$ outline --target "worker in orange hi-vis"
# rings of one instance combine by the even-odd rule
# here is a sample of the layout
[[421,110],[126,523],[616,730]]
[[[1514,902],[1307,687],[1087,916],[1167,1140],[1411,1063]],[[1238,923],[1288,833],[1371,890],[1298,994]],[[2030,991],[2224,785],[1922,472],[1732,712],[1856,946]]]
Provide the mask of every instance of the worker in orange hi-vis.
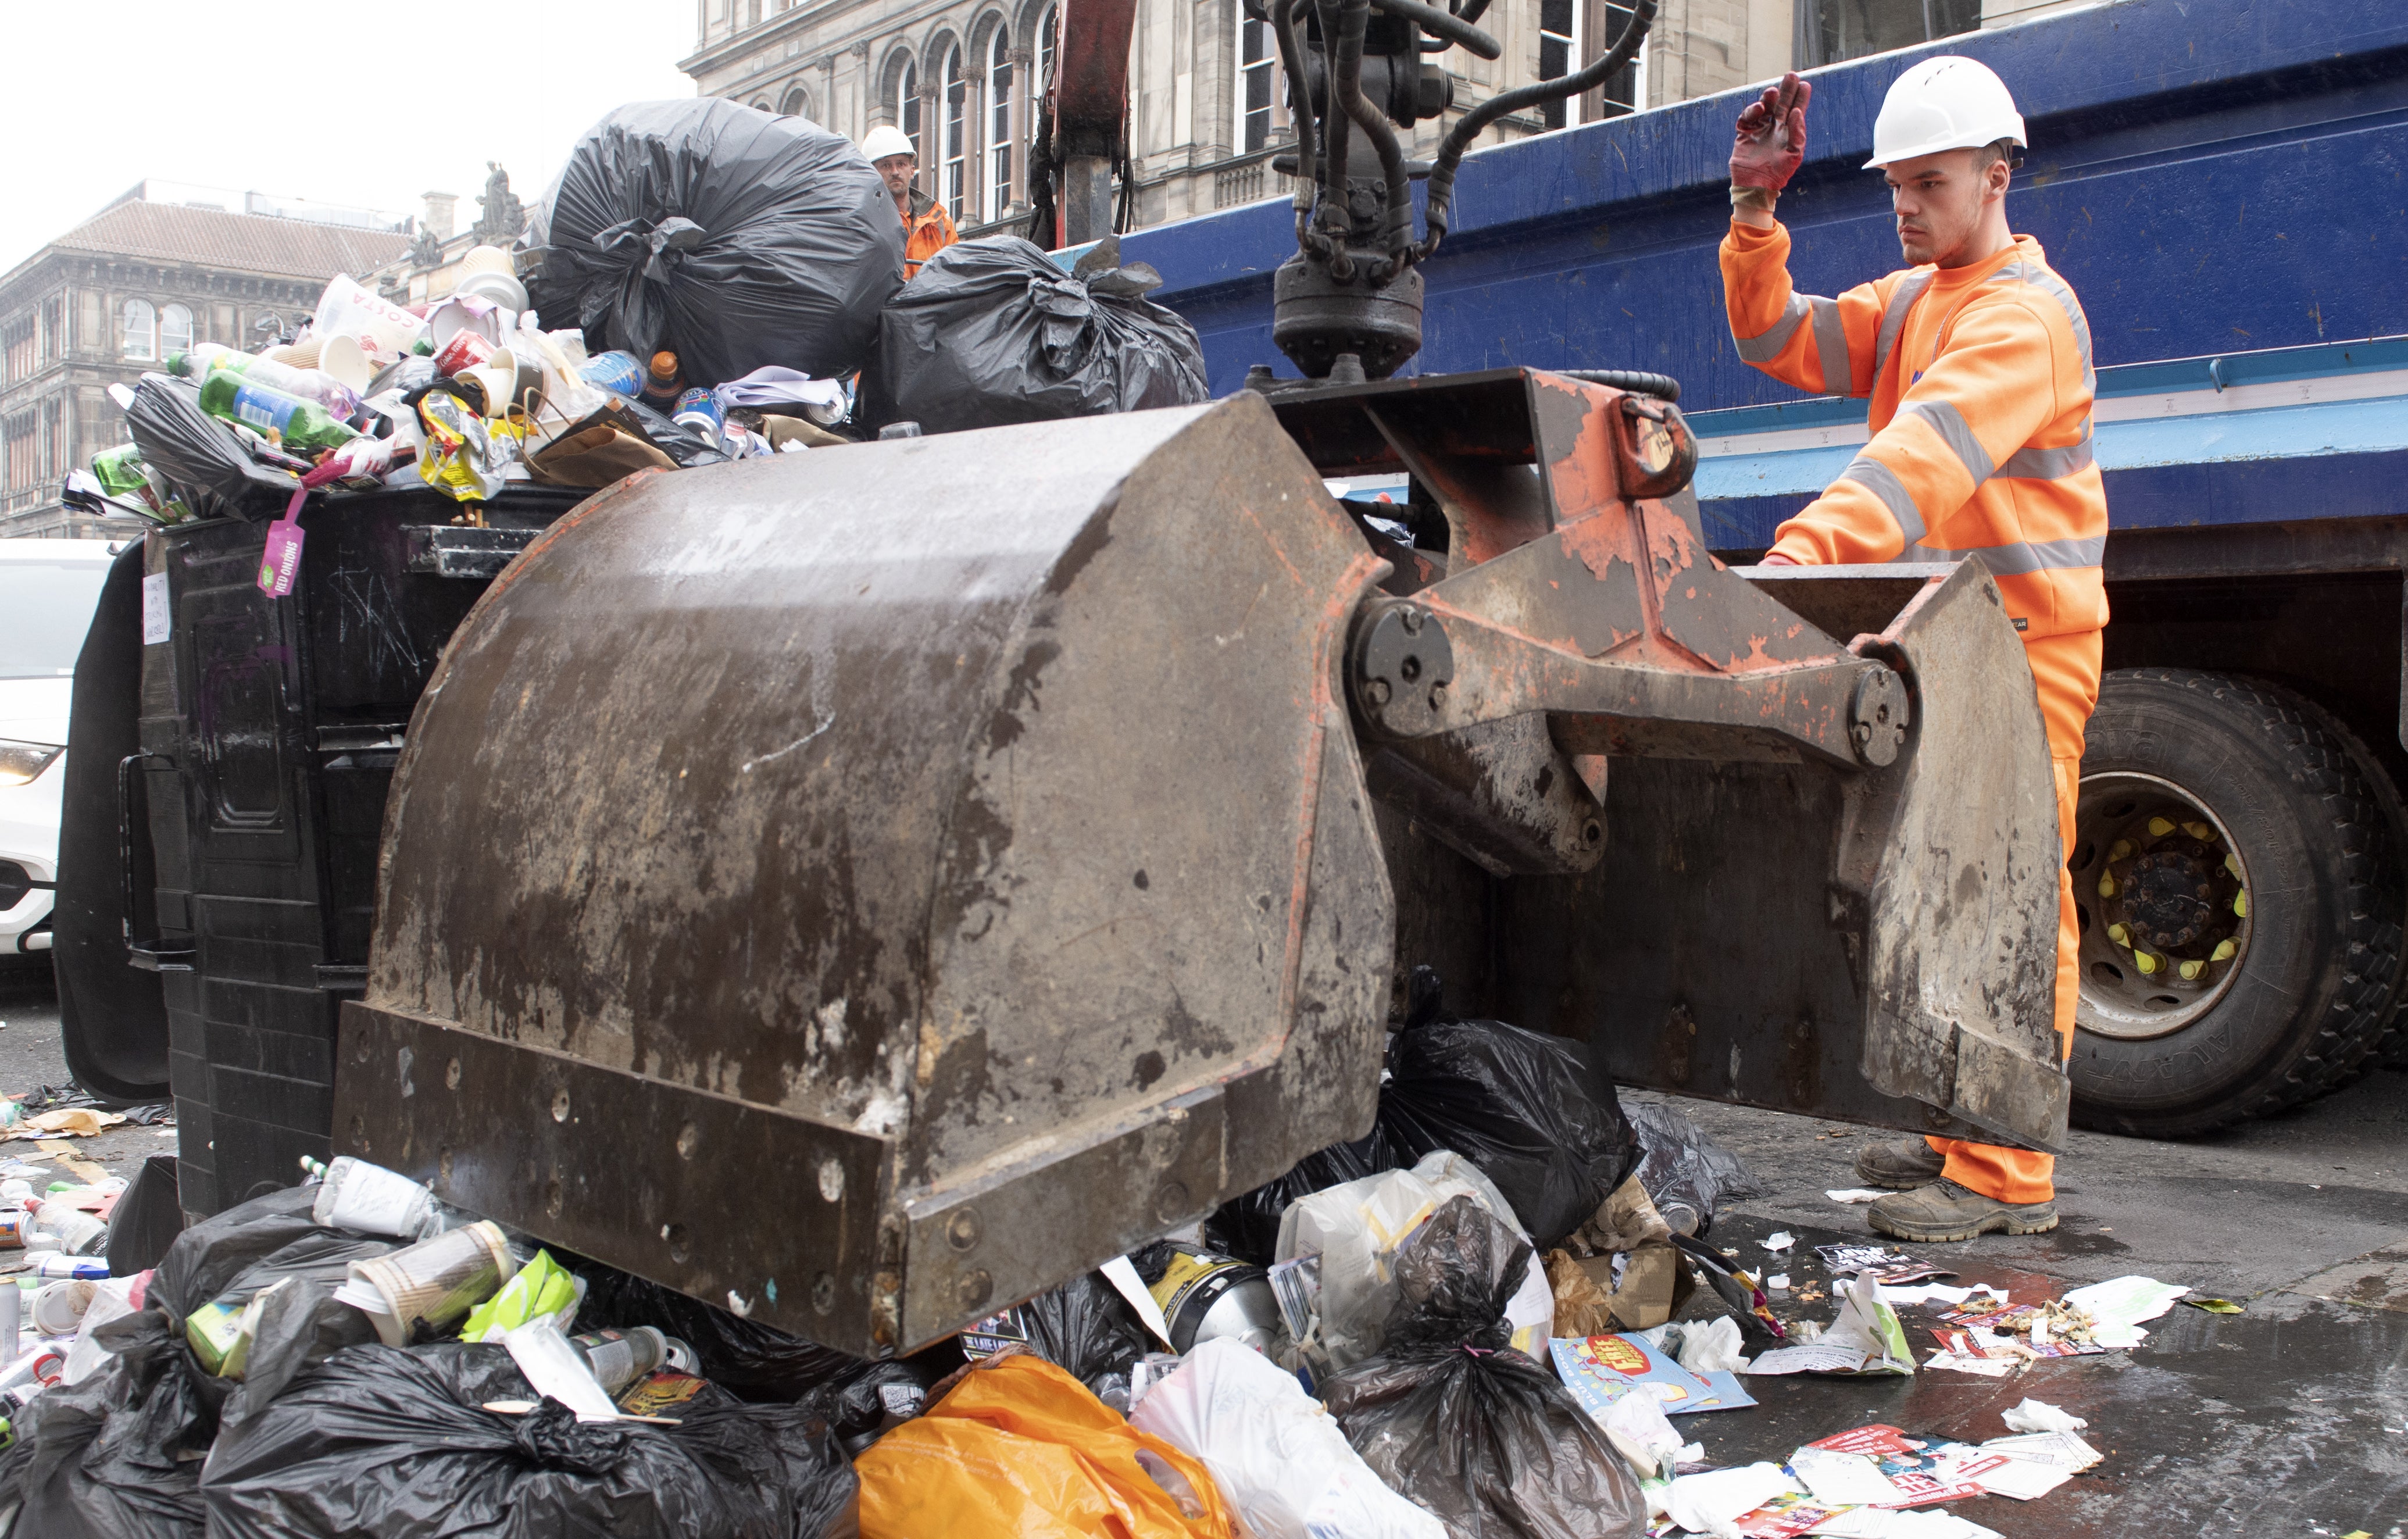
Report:
[[957,232],[946,211],[936,199],[916,190],[915,182],[919,163],[917,151],[910,137],[892,125],[879,125],[865,135],[860,146],[895,201],[906,233],[904,278],[909,281],[927,259],[959,240]]
[[[1742,112],[1731,161],[1733,223],[1720,250],[1730,326],[1742,359],[1799,389],[1869,398],[1870,442],[1819,497],[1777,528],[1768,564],[1846,564],[1979,559],[1992,571],[2026,648],[2051,750],[2061,839],[2071,848],[2086,725],[2098,696],[2107,610],[2100,564],[2109,519],[2092,449],[2093,345],[2079,301],[2030,237],[2011,234],[2003,204],[2026,130],[2006,86],[1980,62],[1951,55],[1918,62],[1893,82],[1876,122],[1871,168],[1885,172],[1906,267],[1832,298],[1795,294],[1786,267],[1791,237],[1773,216],[1779,193],[1802,162],[1810,84],[1792,72]],[[1857,1157],[1862,1179],[1897,1191],[1870,1205],[1871,1227],[1896,1238],[1928,1243],[2054,1229],[2053,1157],[2039,1152],[1936,1137],[1879,1144]],[[2070,1054],[2078,997],[2076,910],[2063,864],[2054,1026]]]

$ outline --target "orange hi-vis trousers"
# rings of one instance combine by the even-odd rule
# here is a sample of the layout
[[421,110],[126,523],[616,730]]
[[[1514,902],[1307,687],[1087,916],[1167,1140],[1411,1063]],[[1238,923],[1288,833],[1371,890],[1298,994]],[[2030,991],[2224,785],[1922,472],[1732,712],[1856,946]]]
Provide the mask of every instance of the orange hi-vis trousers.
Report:
[[[2086,722],[2098,699],[2104,632],[2094,630],[2044,637],[2026,643],[2049,740],[2062,850],[2070,854],[2074,845],[2075,810]],[[1945,1157],[1944,1178],[2000,1201],[2021,1204],[2053,1201],[2053,1155],[1933,1136],[1928,1143]],[[2071,875],[2059,861],[2060,916],[2054,1009],[2061,1056],[2070,1056],[2079,995],[2078,928]]]

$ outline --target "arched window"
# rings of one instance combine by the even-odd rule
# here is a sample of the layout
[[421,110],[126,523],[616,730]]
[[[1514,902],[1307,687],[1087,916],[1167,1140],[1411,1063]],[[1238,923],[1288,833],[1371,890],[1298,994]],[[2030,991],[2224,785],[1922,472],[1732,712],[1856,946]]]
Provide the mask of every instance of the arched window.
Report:
[[[1634,7],[1626,0],[1540,0],[1540,80],[1556,79],[1604,51],[1629,23]],[[1542,120],[1548,129],[1626,115],[1639,109],[1643,101],[1647,52],[1644,39],[1637,56],[1588,97],[1551,103],[1542,108]]]
[[163,357],[171,357],[178,353],[190,351],[194,344],[194,324],[192,311],[179,304],[169,304],[160,311],[160,350]]
[[956,224],[964,221],[968,176],[968,140],[969,122],[968,87],[964,76],[961,50],[958,44],[948,44],[940,69],[941,163],[939,197]]
[[1040,16],[1037,27],[1035,41],[1035,64],[1036,79],[1033,84],[1033,95],[1039,95],[1052,82],[1059,19],[1058,5],[1049,5]]
[[132,298],[123,307],[123,336],[122,355],[129,360],[149,361],[156,357],[156,318],[153,307],[147,301]]
[[1274,85],[1277,58],[1268,22],[1246,15],[1241,7],[1239,14],[1238,58],[1239,88],[1235,95],[1237,113],[1233,143],[1238,153],[1259,151],[1268,146],[1273,122]]
[[780,107],[780,112],[788,116],[810,118],[810,100],[801,87],[797,86],[787,92]]
[[1013,139],[1011,122],[1014,79],[1007,28],[999,23],[995,27],[990,39],[986,87],[987,111],[987,168],[984,218],[991,221],[1003,219],[1009,209],[1012,194]]
[[888,105],[897,125],[912,144],[914,155],[924,164],[926,159],[922,136],[922,103],[918,85],[916,65],[907,58],[896,74],[893,98]]

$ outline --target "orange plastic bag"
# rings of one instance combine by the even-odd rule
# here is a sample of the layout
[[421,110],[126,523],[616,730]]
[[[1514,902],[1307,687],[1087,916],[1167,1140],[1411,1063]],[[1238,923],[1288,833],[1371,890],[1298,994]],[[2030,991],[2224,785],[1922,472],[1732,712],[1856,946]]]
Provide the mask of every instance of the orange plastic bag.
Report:
[[926,1414],[886,1433],[856,1460],[861,1539],[1233,1539],[1233,1524],[1213,1480],[1204,1465],[1162,1440],[1136,1430],[1063,1369],[1033,1355],[1016,1354],[993,1359],[971,1372]]

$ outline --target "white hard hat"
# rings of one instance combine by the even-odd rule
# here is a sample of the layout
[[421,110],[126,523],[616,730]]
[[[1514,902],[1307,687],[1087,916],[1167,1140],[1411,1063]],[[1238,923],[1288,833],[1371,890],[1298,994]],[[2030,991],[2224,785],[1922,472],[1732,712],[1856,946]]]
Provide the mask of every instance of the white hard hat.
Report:
[[1899,77],[1889,88],[1874,126],[1874,151],[1866,170],[1948,150],[1979,148],[2005,139],[2026,147],[2025,124],[2005,84],[1986,65],[1968,57],[1944,55],[1919,62]]
[[861,151],[872,164],[896,155],[917,155],[917,151],[909,137],[896,127],[890,125],[880,125],[870,129],[861,141]]

